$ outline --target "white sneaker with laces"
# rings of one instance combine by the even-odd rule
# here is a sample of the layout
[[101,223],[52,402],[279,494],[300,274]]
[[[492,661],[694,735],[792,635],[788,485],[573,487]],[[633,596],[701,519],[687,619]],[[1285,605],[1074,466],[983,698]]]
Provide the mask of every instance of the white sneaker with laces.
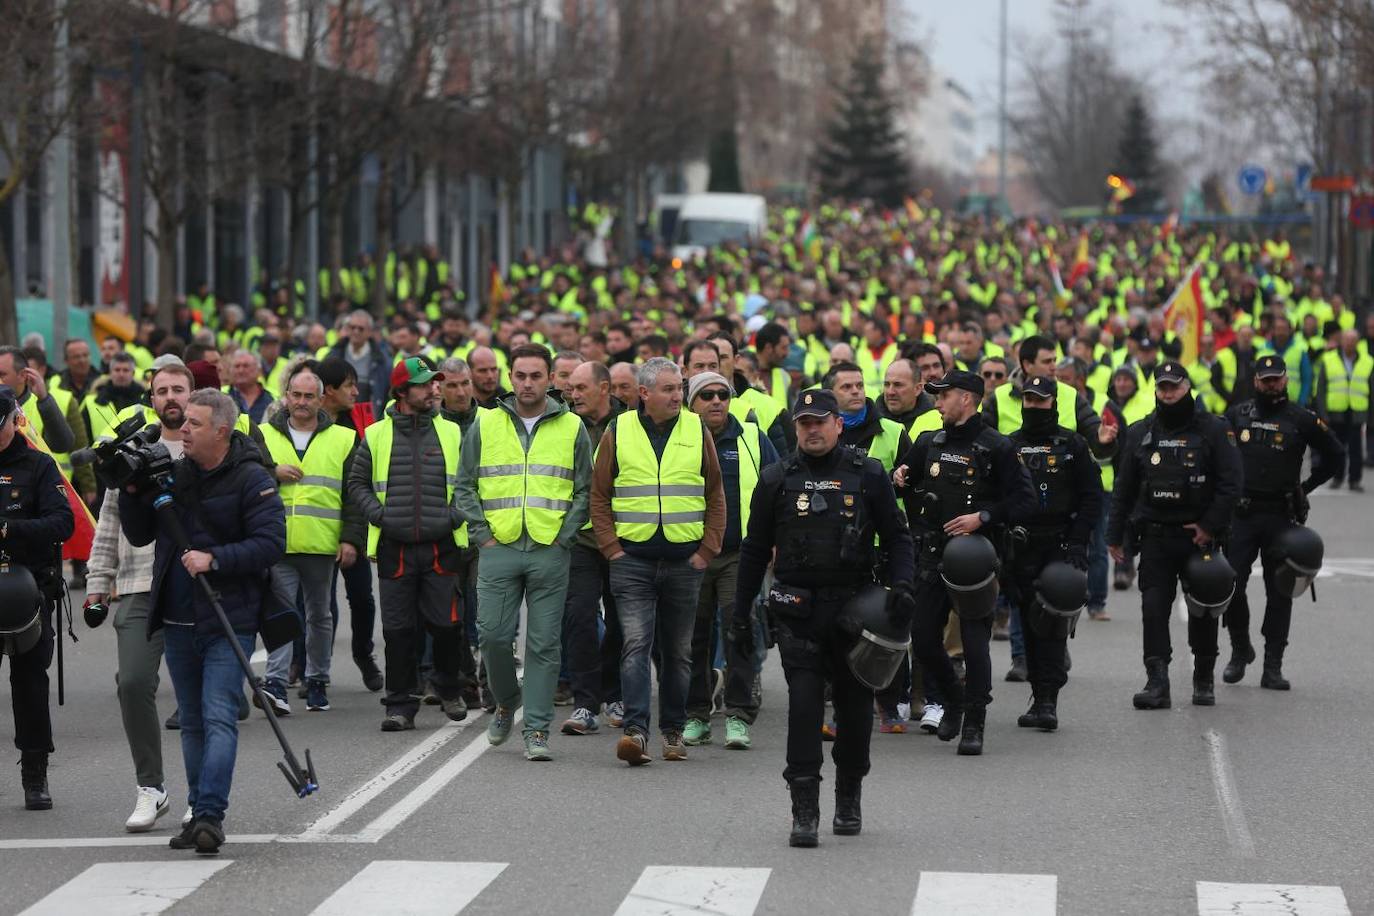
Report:
[[937,704],[926,704],[923,709],[923,714],[919,723],[920,728],[929,733],[934,733],[938,728],[943,718],[944,710],[942,706]]
[[170,800],[167,792],[156,787],[139,786],[135,808],[125,824],[126,830],[133,833],[146,832],[152,829],[159,818],[166,814],[170,807]]
[[615,701],[606,705],[605,710],[605,720],[608,726],[612,728],[622,728],[625,714],[624,704],[623,701]]

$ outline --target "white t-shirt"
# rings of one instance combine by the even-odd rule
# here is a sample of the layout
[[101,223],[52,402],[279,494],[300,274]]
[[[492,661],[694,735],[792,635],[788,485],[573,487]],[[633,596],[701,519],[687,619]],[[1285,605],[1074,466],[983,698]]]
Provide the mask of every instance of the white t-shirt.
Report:
[[532,432],[535,425],[541,417],[535,417],[531,418],[519,417],[526,428],[527,436],[532,436]]
[[180,439],[174,440],[170,440],[164,437],[160,440],[167,448],[173,460],[180,459],[184,454],[184,444]]
[[313,434],[313,431],[304,431],[298,430],[288,423],[288,430],[292,440],[295,449],[298,455],[303,455],[308,445]]

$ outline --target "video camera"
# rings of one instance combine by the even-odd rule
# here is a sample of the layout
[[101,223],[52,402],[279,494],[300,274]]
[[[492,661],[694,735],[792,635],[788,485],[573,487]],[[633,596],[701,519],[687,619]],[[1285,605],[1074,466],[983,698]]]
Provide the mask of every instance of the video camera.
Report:
[[157,424],[148,425],[144,414],[140,412],[114,428],[114,439],[74,453],[71,458],[74,465],[93,464],[96,477],[107,489],[121,489],[132,485],[142,492],[169,489],[171,484],[174,460],[166,446],[160,441],[161,427]]

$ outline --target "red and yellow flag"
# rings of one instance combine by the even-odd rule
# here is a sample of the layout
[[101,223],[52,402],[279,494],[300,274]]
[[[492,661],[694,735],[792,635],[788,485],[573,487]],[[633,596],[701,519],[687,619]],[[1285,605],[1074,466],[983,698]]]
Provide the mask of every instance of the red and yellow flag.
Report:
[[493,264],[491,268],[489,296],[489,302],[496,304],[505,304],[507,297],[507,291],[499,268]]
[[[75,519],[74,534],[64,543],[62,556],[64,560],[88,560],[93,543],[96,521],[87,505],[77,492],[59,466],[58,470],[66,497]],[[17,427],[32,447],[50,455],[52,454],[44,441],[35,433],[21,407],[17,421]]]
[[1089,242],[1087,233],[1083,231],[1080,235],[1073,264],[1066,285],[1070,289],[1075,286],[1079,279],[1088,274],[1092,264],[1089,252]]
[[1182,346],[1181,362],[1187,367],[1197,362],[1204,325],[1205,311],[1201,285],[1201,265],[1197,264],[1191,268],[1165,305],[1166,326],[1176,334]]

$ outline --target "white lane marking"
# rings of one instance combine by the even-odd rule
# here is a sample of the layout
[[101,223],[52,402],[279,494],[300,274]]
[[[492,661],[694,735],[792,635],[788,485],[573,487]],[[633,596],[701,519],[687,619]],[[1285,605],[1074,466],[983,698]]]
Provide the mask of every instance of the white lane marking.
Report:
[[[51,838],[24,838],[0,840],[0,850],[49,849],[127,847],[156,846],[166,847],[171,835],[170,833],[157,834],[123,835],[103,837]],[[226,841],[231,844],[262,844],[275,842],[281,838],[275,834],[231,834]]]
[[1352,916],[1341,887],[1332,886],[1260,884],[1241,884],[1197,882],[1198,916]]
[[[381,814],[354,836],[361,842],[377,842],[398,826],[470,766],[486,751],[493,746],[483,737],[479,737],[471,742],[458,753],[433,773],[421,784]],[[518,728],[523,718],[523,708],[514,711],[511,740],[516,740],[519,735]]]
[[1212,728],[1203,735],[1208,747],[1211,772],[1219,807],[1228,841],[1237,856],[1251,858],[1256,856],[1255,843],[1244,814],[1228,754],[1224,737]]
[[736,868],[651,866],[644,869],[634,886],[616,911],[615,916],[678,916],[707,913],[717,916],[752,916],[772,871],[768,868]]
[[462,722],[449,722],[404,754],[385,769],[346,796],[333,808],[310,824],[295,840],[305,842],[317,840],[336,829],[370,802],[453,739],[483,713],[479,710],[476,716],[471,716]]
[[1055,916],[1057,909],[1057,877],[1052,875],[921,872],[918,890],[911,912],[912,916]]
[[69,916],[73,913],[91,912],[106,916],[153,916],[162,912],[194,891],[217,872],[232,864],[232,860],[200,859],[191,861],[173,862],[164,861],[105,863],[93,865],[23,912],[20,916]]
[[368,914],[386,913],[390,916],[456,916],[470,903],[507,867],[507,863],[398,861],[377,860],[370,863],[314,910],[310,916],[362,916]]

